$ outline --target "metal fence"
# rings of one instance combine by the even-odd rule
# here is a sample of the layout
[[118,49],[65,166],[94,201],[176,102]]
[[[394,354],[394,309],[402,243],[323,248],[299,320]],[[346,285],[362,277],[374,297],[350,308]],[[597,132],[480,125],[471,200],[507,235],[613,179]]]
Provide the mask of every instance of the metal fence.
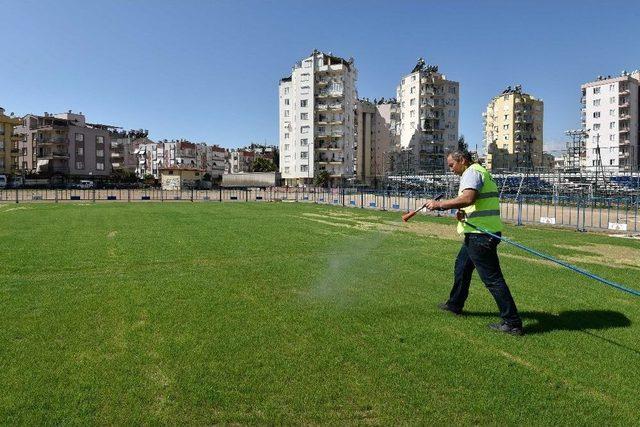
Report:
[[[428,191],[367,190],[352,188],[296,188],[272,187],[267,188],[188,190],[132,189],[94,190],[8,189],[0,190],[0,203],[25,203],[52,202],[56,203],[79,202],[143,202],[147,201],[164,202],[189,201],[194,202],[304,202],[348,207],[402,212],[419,208],[427,200],[434,197],[436,193]],[[527,224],[539,224],[574,228],[579,231],[594,230],[614,230],[638,233],[639,196],[613,197],[593,197],[586,195],[558,196],[554,195],[511,195],[503,194],[501,198],[501,215],[503,220],[520,225]],[[455,211],[431,213],[435,215],[452,215]],[[452,196],[452,191],[445,191],[447,197]]]

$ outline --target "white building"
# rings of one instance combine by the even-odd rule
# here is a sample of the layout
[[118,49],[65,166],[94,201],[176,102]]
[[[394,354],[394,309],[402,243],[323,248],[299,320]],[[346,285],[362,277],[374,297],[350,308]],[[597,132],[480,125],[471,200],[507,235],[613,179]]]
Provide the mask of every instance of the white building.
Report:
[[583,129],[587,132],[586,145],[586,160],[587,168],[594,169],[601,166],[612,171],[620,172],[637,171],[639,163],[638,148],[639,116],[638,105],[639,101],[638,97],[640,81],[640,71],[635,71],[631,74],[624,72],[618,77],[600,77],[596,80],[582,85],[582,119]]
[[402,150],[409,155],[408,162],[404,166],[405,172],[417,173],[444,170],[446,158],[445,153],[457,146],[458,137],[459,97],[459,83],[447,79],[445,75],[438,72],[438,66],[428,66],[421,57],[411,73],[403,77],[400,84],[397,88],[397,99],[400,106],[400,145]]
[[358,75],[352,59],[348,60],[314,50],[310,57],[303,59],[294,66],[290,77],[281,79],[279,86],[279,125],[280,171],[287,185],[311,184],[315,176],[322,171],[327,171],[331,181],[335,184],[353,176],[355,134],[354,125],[354,111],[357,95],[355,84]]

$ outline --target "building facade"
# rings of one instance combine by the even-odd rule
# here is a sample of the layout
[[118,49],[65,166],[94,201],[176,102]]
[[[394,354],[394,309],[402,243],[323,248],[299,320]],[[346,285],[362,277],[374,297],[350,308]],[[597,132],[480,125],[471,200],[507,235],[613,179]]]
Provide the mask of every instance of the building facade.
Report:
[[110,134],[116,127],[108,125],[86,123],[83,113],[69,113],[51,114],[45,112],[43,116],[29,114],[23,118],[22,124],[15,129],[16,134],[20,135],[18,162],[20,172],[30,174],[40,174],[44,176],[68,176],[89,178],[111,175],[110,149],[111,151]]
[[406,160],[395,162],[398,167],[405,173],[421,173],[445,170],[446,153],[456,147],[458,139],[459,109],[459,82],[447,80],[446,75],[440,73],[437,66],[428,66],[421,57],[413,70],[407,75],[403,77],[400,84],[397,88],[397,100],[399,104],[400,116],[400,147],[402,153],[401,157]]
[[297,63],[293,68],[291,76],[280,80],[279,87],[279,133],[280,171],[284,180],[287,185],[311,184],[317,174],[326,171],[332,184],[338,184],[354,175],[354,147],[355,143],[354,110],[357,97],[356,87],[357,73],[352,59],[348,60],[335,56],[314,50],[311,55]]
[[601,76],[596,80],[582,85],[581,109],[583,130],[587,135],[585,139],[586,163],[587,169],[603,168],[615,172],[625,172],[638,171],[639,163],[639,142],[638,138],[640,130],[639,109],[639,101],[640,71],[635,71],[631,73],[623,72],[619,77]]
[[489,170],[514,170],[518,168],[526,168],[530,169],[543,166],[543,125],[544,105],[542,100],[522,92],[521,86],[517,85],[513,90],[510,86],[490,101],[483,116],[484,127],[483,142],[486,152],[486,165]]
[[355,155],[355,175],[359,182],[371,185],[376,185],[378,181],[382,180],[390,173],[392,165],[391,158],[397,150],[399,145],[399,136],[397,132],[398,121],[398,104],[394,100],[369,102],[368,100],[358,100],[355,115],[356,140]]
[[0,174],[8,175],[11,174],[15,174],[18,169],[19,142],[20,138],[14,131],[15,127],[20,125],[21,121],[19,118],[5,115],[5,110],[0,107]]

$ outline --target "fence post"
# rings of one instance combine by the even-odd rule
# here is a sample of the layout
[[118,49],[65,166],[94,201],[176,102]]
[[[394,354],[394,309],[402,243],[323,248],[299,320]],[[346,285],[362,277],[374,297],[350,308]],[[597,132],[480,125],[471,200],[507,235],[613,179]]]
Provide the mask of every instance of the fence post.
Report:
[[95,196],[95,187],[92,191],[92,200],[94,204],[96,199]]
[[54,190],[55,203],[58,203],[58,191],[59,190],[55,189]]
[[245,202],[248,202],[248,197],[249,189],[247,188],[245,188]]
[[522,226],[522,200],[520,195],[517,196],[518,205],[517,222],[517,226]]
[[16,204],[19,203],[19,197],[18,190],[16,187],[15,194],[15,200]]
[[364,189],[362,188],[361,187],[360,192],[361,192],[360,197],[361,195],[360,200],[361,208],[364,208]]

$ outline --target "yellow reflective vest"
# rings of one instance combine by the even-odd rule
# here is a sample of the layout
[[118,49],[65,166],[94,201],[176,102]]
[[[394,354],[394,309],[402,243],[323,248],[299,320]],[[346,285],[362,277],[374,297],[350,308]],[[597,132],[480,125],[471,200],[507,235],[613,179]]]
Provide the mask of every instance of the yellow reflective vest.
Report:
[[[502,231],[503,227],[500,217],[499,195],[497,186],[491,175],[485,168],[475,162],[474,164],[468,166],[482,174],[483,184],[478,194],[474,204],[462,209],[466,213],[466,217],[469,222],[475,225],[493,233]],[[458,222],[457,229],[458,233],[482,233],[463,222]],[[462,194],[464,189],[460,188],[458,195]]]

